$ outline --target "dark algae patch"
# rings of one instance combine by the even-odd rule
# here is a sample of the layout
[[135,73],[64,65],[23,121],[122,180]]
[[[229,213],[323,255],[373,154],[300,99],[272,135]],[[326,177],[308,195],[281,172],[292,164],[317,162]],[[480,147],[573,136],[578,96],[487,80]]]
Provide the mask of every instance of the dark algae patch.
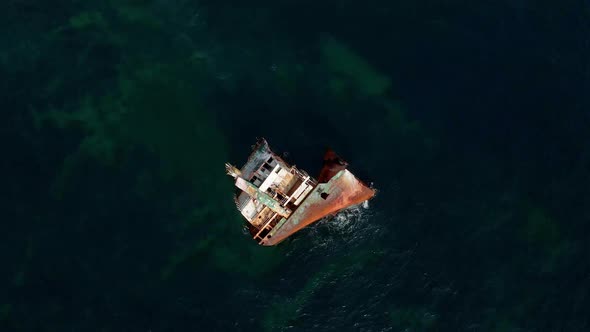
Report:
[[[590,6],[587,1],[371,1],[148,1],[5,1],[0,7],[0,77],[2,205],[0,296],[0,331],[590,331],[590,208],[590,46]],[[265,137],[289,161],[316,176],[325,146],[330,146],[351,164],[351,171],[379,189],[368,209],[357,208],[323,220],[276,247],[264,248],[253,244],[232,201],[233,185],[224,173],[224,162],[246,159],[257,137]]]

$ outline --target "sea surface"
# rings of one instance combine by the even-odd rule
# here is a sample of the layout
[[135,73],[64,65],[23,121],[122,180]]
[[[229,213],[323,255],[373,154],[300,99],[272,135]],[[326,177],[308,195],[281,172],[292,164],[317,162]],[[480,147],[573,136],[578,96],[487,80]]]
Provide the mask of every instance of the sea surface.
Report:
[[[145,331],[493,331],[497,332],[590,331],[590,2],[579,0],[416,1],[282,0],[239,1],[219,0],[5,0],[0,5],[0,194],[0,331]],[[260,247],[249,237],[233,201],[233,181],[224,172],[225,161],[242,166],[258,137],[265,137],[276,152],[314,176],[319,173],[325,148],[330,147],[349,163],[351,171],[379,191],[370,202],[314,224],[276,247]]]

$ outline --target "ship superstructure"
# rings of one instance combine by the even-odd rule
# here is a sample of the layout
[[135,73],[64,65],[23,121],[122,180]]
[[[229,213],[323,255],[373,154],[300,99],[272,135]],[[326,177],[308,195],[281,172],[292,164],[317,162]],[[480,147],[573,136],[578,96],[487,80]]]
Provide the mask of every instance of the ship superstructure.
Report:
[[253,151],[245,165],[240,170],[228,163],[226,167],[227,173],[235,179],[235,185],[239,190],[235,198],[236,206],[246,220],[250,233],[259,244],[268,246],[277,244],[302,228],[328,215],[350,206],[361,203],[374,195],[375,191],[365,185],[357,179],[346,169],[347,163],[342,160],[330,150],[325,155],[323,168],[318,182],[304,171],[290,165],[272,151],[266,140],[260,139],[253,147]]

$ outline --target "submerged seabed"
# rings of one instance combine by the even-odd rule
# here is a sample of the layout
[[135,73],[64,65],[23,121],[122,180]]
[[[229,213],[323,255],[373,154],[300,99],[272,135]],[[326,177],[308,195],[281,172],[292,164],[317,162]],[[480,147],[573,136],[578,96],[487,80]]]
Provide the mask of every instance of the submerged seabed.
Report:
[[[585,1],[402,1],[376,1],[365,4],[349,1],[153,1],[135,0],[57,1],[9,1],[1,5],[0,92],[3,189],[0,290],[0,331],[586,331],[590,330],[590,253],[587,240],[590,202],[589,60],[590,10]],[[319,171],[324,148],[329,145],[351,164],[353,173],[380,190],[367,209],[353,209],[318,223],[275,248],[260,248],[242,232],[242,219],[233,206],[231,180],[224,173],[224,162],[243,163],[257,137],[266,137],[273,148],[313,175]]]

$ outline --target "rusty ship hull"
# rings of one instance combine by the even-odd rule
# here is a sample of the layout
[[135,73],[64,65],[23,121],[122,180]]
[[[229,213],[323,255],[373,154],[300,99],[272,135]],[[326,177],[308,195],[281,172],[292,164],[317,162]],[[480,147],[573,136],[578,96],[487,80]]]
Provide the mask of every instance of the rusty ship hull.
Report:
[[235,185],[238,190],[235,198],[237,207],[247,221],[247,226],[254,239],[261,245],[270,246],[278,244],[305,227],[327,216],[332,215],[343,209],[360,204],[370,199],[375,195],[375,191],[353,175],[347,168],[348,164],[331,150],[326,151],[324,162],[317,181],[304,171],[290,165],[272,151],[265,140],[261,139],[256,144],[246,164],[240,169],[226,163],[227,173],[235,178]]

